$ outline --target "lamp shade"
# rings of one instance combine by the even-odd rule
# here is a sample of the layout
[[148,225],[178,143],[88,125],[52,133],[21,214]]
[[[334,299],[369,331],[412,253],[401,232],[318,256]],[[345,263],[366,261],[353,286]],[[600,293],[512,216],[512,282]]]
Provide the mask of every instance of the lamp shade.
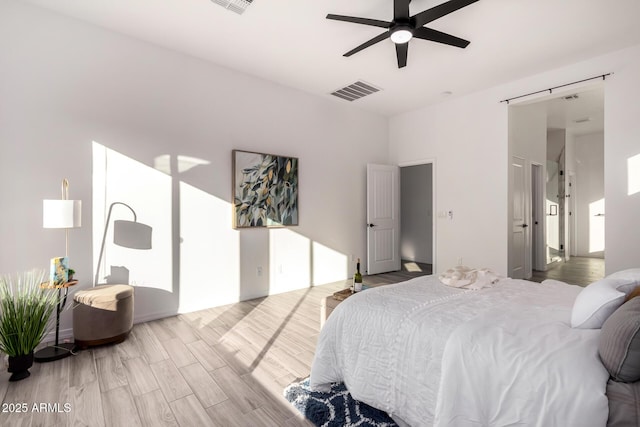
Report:
[[43,228],[74,228],[81,227],[81,200],[43,200]]

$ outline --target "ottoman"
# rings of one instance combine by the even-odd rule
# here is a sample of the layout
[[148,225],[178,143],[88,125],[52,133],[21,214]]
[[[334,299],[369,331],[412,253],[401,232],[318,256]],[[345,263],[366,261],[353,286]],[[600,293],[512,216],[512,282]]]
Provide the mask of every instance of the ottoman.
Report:
[[113,343],[119,343],[125,340],[132,328],[133,324],[134,298],[134,291],[132,286],[120,284],[101,285],[88,289],[79,291],[74,294],[73,315],[73,326],[74,338],[76,346],[82,349],[92,346]]

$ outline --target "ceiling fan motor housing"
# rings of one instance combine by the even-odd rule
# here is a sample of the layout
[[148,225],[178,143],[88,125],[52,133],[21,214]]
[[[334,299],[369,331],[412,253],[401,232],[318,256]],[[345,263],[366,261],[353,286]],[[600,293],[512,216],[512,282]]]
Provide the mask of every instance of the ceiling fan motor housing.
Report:
[[412,38],[415,27],[408,22],[394,22],[392,26],[389,29],[390,37],[393,42],[397,44],[401,44],[406,43]]

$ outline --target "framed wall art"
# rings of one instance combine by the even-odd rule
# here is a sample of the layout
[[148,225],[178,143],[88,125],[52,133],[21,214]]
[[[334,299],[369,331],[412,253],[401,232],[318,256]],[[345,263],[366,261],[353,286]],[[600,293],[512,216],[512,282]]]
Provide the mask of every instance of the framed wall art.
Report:
[[233,228],[298,226],[298,158],[236,150],[232,151],[233,172]]

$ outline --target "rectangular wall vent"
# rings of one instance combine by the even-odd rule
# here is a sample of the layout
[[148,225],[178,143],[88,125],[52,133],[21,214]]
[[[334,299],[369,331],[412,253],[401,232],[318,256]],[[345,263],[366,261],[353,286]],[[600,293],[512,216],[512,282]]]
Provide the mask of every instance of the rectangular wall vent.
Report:
[[353,101],[376,92],[380,90],[372,85],[361,81],[358,81],[345,87],[337,90],[330,94],[349,101]]
[[213,2],[225,8],[238,14],[242,14],[246,9],[251,4],[253,0],[210,0]]

